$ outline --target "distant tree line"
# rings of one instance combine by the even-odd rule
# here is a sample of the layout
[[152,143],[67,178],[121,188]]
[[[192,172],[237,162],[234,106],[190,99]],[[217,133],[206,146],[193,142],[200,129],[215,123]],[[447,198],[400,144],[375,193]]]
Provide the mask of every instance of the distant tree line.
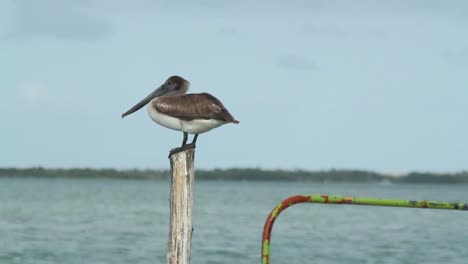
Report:
[[[332,170],[316,171],[294,170],[274,170],[252,169],[215,169],[213,170],[196,170],[196,176],[197,180],[229,180],[236,181],[240,180],[245,181],[302,181],[325,182],[355,182],[359,183],[388,181],[394,183],[430,183],[451,184],[468,183],[468,171],[456,173],[446,173],[414,172],[399,176],[395,176],[363,170]],[[49,177],[56,178],[108,178],[131,179],[145,179],[168,180],[170,175],[169,170],[139,170],[135,169],[127,170],[105,169],[78,168],[62,169],[53,169],[38,167],[31,168],[0,168],[0,177]]]

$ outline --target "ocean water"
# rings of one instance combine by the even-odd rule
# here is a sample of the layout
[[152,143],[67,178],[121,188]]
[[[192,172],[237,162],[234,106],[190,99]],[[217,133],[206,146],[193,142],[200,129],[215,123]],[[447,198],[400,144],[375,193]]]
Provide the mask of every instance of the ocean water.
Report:
[[[86,179],[46,179],[0,178],[0,264],[50,264],[54,263],[81,264],[165,263],[168,234],[169,210],[168,206],[169,182],[148,180]],[[411,263],[453,263],[468,264],[468,212],[420,209],[375,207],[344,205],[300,204],[289,208],[281,214],[274,226],[271,244],[271,263],[386,263],[390,264]],[[374,184],[326,184],[286,182],[195,181],[194,230],[192,244],[192,264],[223,263],[260,263],[261,236],[264,222],[271,209],[283,199],[296,194],[319,194],[360,196],[403,199],[425,199],[447,201],[468,201],[468,185],[396,185]]]

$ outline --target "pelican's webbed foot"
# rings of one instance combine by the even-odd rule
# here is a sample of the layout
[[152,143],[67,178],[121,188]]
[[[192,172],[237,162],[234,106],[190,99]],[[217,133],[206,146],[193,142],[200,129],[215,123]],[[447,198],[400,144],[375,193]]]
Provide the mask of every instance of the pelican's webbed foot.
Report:
[[170,150],[169,154],[168,158],[169,157],[174,154],[180,152],[190,149],[194,149],[195,148],[195,144],[193,143],[189,143],[191,144],[187,144],[180,147],[175,148],[171,150]]
[[184,134],[182,145],[181,147],[175,148],[171,150],[170,150],[169,154],[168,158],[169,157],[174,154],[180,152],[190,149],[191,149],[196,147],[196,143],[198,136],[198,134],[195,135],[192,142],[190,144],[186,144],[188,136],[188,133],[184,132],[183,136]]

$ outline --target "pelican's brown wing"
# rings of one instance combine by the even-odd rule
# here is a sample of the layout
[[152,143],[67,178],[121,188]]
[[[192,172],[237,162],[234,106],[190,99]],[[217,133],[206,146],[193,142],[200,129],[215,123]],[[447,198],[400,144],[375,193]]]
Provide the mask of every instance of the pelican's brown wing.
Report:
[[160,113],[181,119],[190,121],[196,119],[215,119],[233,123],[239,123],[229,112],[217,98],[207,93],[201,93],[199,94],[189,94],[177,96],[158,97],[157,100],[152,101],[152,106]]

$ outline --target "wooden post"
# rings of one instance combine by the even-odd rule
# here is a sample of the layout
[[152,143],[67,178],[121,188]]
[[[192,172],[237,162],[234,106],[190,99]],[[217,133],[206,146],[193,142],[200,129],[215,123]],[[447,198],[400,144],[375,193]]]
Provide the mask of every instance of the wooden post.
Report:
[[195,149],[189,149],[184,151],[170,155],[171,171],[170,209],[170,221],[167,260],[168,264],[190,264],[192,230],[192,219],[194,180],[194,159]]

